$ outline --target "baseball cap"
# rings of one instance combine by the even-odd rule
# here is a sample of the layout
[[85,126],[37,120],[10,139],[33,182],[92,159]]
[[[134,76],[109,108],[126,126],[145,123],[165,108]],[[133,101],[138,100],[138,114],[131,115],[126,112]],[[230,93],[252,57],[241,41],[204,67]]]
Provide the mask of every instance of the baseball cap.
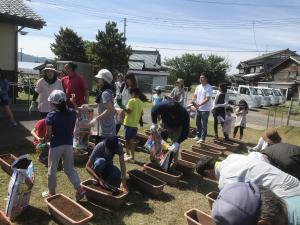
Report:
[[257,185],[253,183],[246,183],[238,182],[225,185],[213,205],[212,212],[212,217],[214,222],[218,225],[256,225],[260,217],[259,213],[260,211],[260,206],[261,202],[260,197],[260,193],[259,189]]
[[66,96],[64,92],[60,90],[53,90],[48,98],[48,101],[54,104],[59,104],[66,101]]
[[110,84],[112,82],[113,78],[113,77],[110,71],[106,69],[102,69],[98,71],[97,75],[95,75],[95,78],[102,79],[103,79]]

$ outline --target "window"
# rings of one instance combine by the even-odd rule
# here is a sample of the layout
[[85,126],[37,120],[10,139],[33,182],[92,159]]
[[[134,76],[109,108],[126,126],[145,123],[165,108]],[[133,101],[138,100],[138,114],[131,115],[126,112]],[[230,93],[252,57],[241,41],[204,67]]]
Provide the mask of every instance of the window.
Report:
[[288,77],[290,78],[294,78],[293,79],[297,77],[295,76],[299,76],[298,75],[297,71],[289,71]]
[[256,90],[258,95],[264,96],[264,95],[261,89],[254,89]]
[[239,74],[243,74],[244,73],[244,69],[242,68],[243,69],[239,69]]
[[250,88],[250,90],[252,94],[253,95],[257,95],[257,93],[256,89],[252,88]]
[[263,66],[257,66],[255,70],[256,73],[262,72],[263,70]]
[[251,67],[250,69],[250,73],[254,73],[255,71],[255,67]]
[[240,94],[242,94],[249,95],[250,93],[249,89],[244,87],[240,87]]

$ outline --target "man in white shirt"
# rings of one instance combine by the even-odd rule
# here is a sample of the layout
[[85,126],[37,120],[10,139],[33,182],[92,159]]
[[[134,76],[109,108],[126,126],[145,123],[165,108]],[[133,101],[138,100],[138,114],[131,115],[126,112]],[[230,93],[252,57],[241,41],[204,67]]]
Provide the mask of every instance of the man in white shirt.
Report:
[[200,85],[197,86],[194,94],[192,103],[197,109],[196,126],[197,124],[197,136],[193,139],[196,140],[198,144],[204,142],[207,135],[207,127],[209,115],[212,107],[211,96],[212,98],[212,92],[213,90],[211,85],[207,83],[207,75],[203,73],[200,76],[199,81],[200,79]]

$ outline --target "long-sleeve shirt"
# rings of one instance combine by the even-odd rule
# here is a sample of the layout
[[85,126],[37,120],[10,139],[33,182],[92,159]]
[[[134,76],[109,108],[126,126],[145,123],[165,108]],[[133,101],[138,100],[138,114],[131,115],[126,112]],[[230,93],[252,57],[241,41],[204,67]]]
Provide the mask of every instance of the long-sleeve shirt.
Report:
[[178,141],[180,143],[184,141],[188,136],[189,132],[189,126],[190,120],[189,115],[186,109],[177,102],[174,103],[177,104],[178,111],[175,118],[171,118],[170,111],[169,107],[172,101],[163,101],[157,105],[152,108],[151,114],[151,118],[153,123],[157,123],[157,119],[160,114],[162,122],[167,128],[171,129],[175,129],[181,127],[182,127],[181,132],[181,134]]

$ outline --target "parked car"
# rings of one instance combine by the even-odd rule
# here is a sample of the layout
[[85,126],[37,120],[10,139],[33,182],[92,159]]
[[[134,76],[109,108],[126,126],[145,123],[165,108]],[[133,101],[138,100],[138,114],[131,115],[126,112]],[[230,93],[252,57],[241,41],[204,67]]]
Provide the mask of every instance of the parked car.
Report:
[[277,93],[275,94],[279,96],[279,104],[284,104],[286,100],[285,96],[284,96],[280,90],[281,89],[274,89],[274,92]]
[[266,94],[270,96],[271,100],[271,105],[278,105],[279,103],[279,96],[276,96],[274,93],[274,92],[272,88],[264,87],[262,89]]
[[218,87],[214,86],[212,86],[213,91],[212,96],[213,100],[218,92]]
[[250,109],[251,108],[256,108],[261,107],[261,99],[258,95],[256,91],[253,87],[244,85],[239,85],[238,90],[236,97],[236,103],[237,105],[239,101],[243,99],[246,101]]
[[252,87],[256,90],[257,94],[261,97],[261,105],[264,107],[271,106],[271,97],[266,93],[265,93],[261,87]]
[[237,87],[229,86],[231,87],[227,87],[227,91],[229,99],[229,103],[235,105],[236,103],[236,97],[238,89]]

